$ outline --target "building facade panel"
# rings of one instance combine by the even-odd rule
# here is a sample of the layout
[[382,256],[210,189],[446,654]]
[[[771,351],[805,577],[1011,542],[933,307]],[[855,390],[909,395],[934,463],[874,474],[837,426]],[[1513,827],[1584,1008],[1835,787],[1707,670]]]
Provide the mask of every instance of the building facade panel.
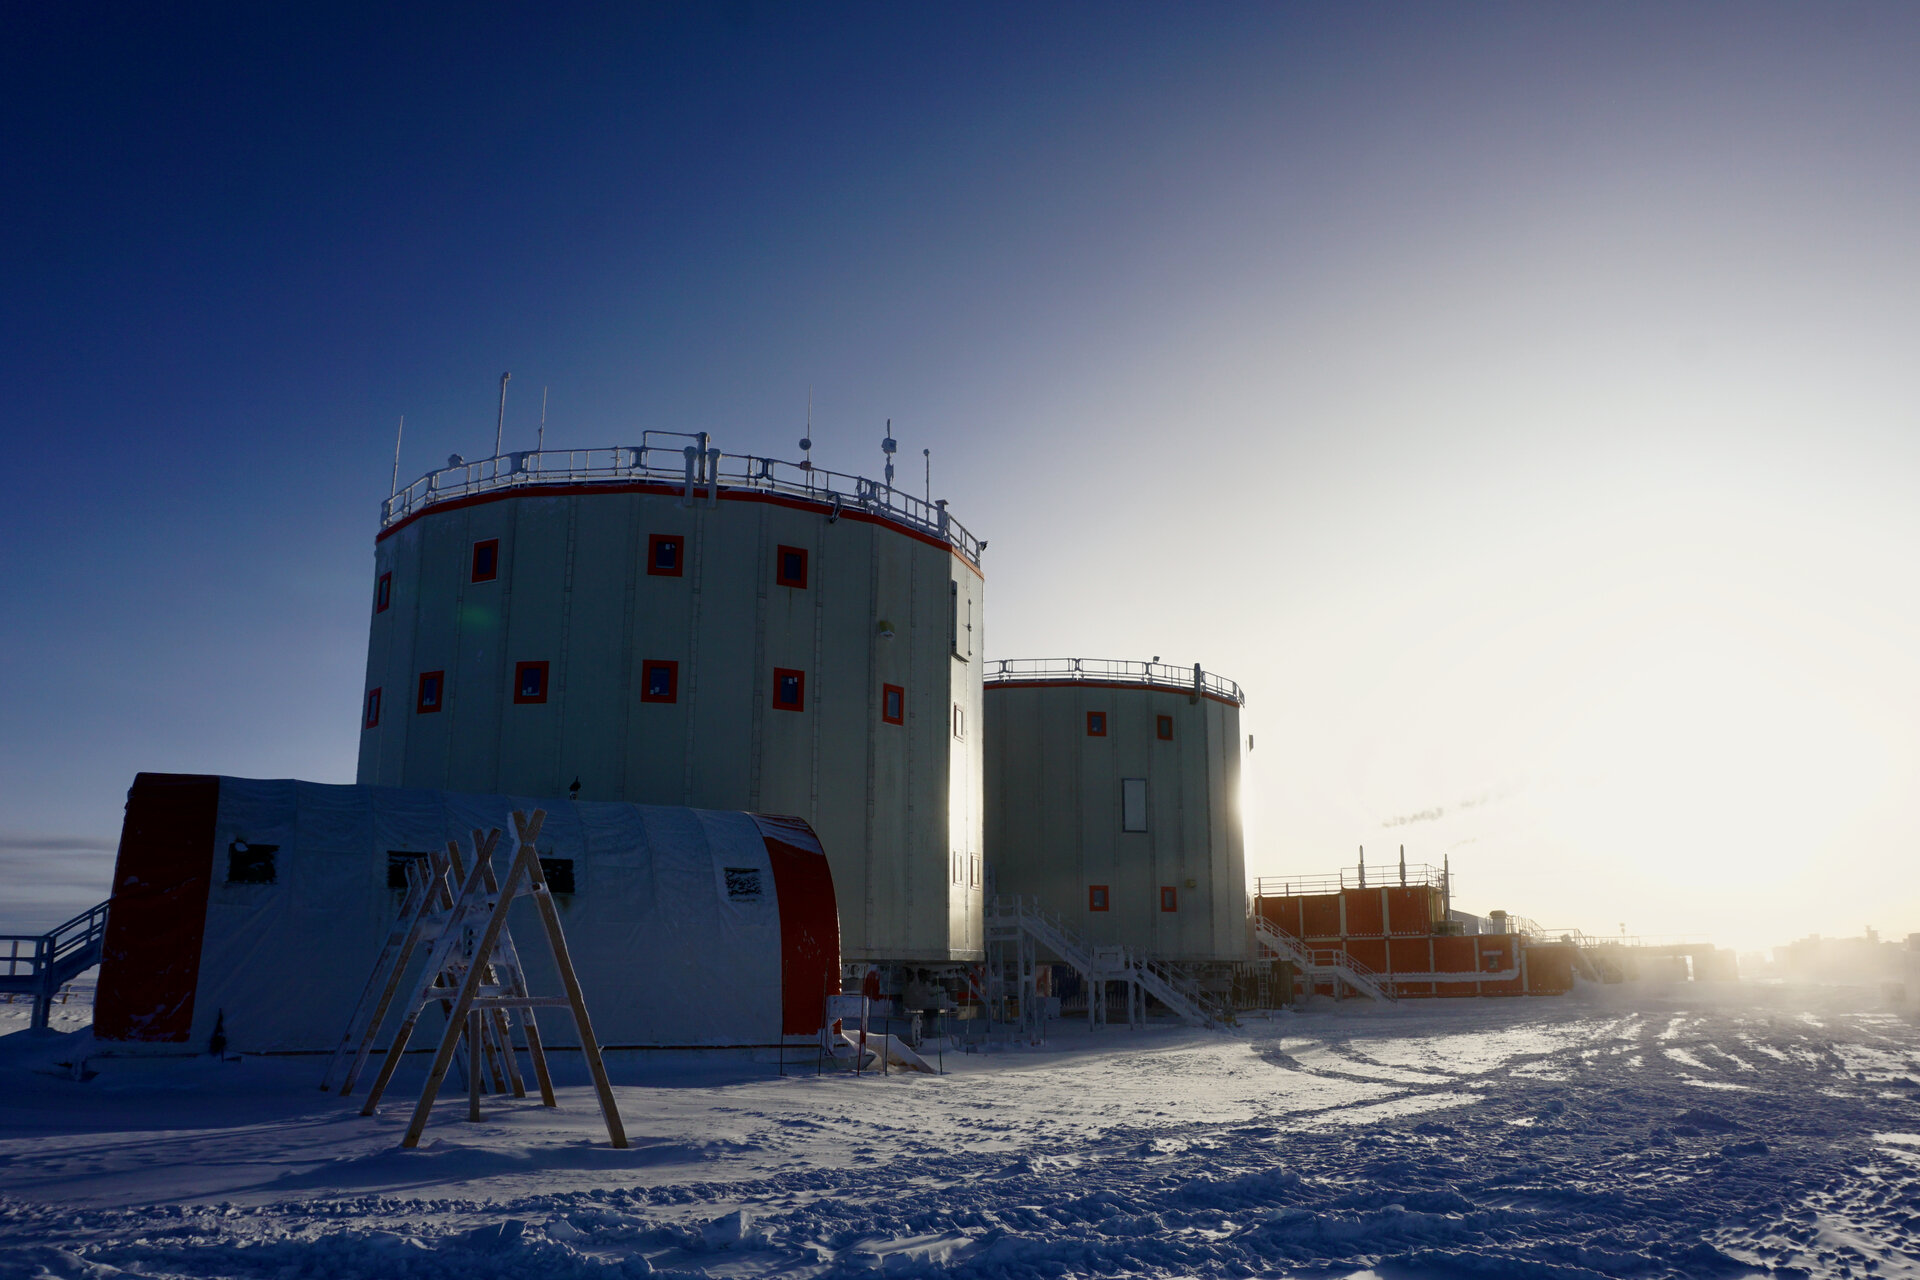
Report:
[[[580,798],[783,813],[805,818],[818,832],[834,867],[848,959],[976,960],[983,945],[981,663],[964,652],[982,643],[982,577],[967,555],[928,534],[830,504],[723,491],[712,503],[649,485],[602,492],[545,484],[418,508],[376,542],[375,577],[390,573],[389,605],[370,622],[366,689],[383,689],[382,722],[362,731],[359,782],[539,796],[564,796],[577,778]],[[414,714],[418,673],[445,670],[441,710]],[[883,721],[882,685],[903,688],[903,724]],[[474,545],[495,541],[492,575],[475,581]],[[536,682],[522,664],[546,664]],[[650,664],[662,674],[648,697]]]

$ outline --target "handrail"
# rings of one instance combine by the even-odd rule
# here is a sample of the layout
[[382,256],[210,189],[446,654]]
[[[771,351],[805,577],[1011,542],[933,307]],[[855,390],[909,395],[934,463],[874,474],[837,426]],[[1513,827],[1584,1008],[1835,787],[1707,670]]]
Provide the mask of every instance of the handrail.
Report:
[[[539,485],[632,482],[662,483],[682,489],[683,501],[710,504],[720,490],[780,493],[880,516],[944,540],[977,567],[986,544],[948,514],[946,500],[928,501],[883,482],[800,463],[748,455],[729,455],[711,447],[707,434],[645,431],[640,444],[599,448],[517,451],[471,462],[457,457],[445,467],[428,472],[382,503],[381,527],[385,529],[439,503],[485,493]],[[656,436],[697,441],[680,447],[653,443]]]
[[1254,896],[1285,897],[1332,893],[1351,888],[1445,887],[1447,874],[1444,867],[1426,863],[1408,863],[1403,882],[1398,862],[1386,862],[1377,867],[1347,867],[1333,873],[1256,877],[1253,883]]
[[1205,670],[1196,663],[1192,668],[1142,660],[1079,658],[1000,659],[989,663],[982,676],[987,685],[1071,681],[1104,682],[1138,684],[1182,692],[1204,691],[1244,707],[1245,696],[1238,684]]

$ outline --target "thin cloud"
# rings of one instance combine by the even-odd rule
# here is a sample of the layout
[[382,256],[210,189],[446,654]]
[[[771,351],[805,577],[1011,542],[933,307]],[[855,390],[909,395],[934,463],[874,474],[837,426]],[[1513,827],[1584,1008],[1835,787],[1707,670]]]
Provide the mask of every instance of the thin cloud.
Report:
[[117,841],[99,838],[0,833],[0,853],[73,852],[115,853],[118,847]]

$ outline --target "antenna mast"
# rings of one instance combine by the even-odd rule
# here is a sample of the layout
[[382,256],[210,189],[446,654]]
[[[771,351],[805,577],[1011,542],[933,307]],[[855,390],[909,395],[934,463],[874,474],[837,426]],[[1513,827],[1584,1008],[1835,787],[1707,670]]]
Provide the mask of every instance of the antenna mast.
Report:
[[925,500],[930,506],[931,502],[930,467],[930,448],[923,448],[923,457],[925,461]]
[[802,469],[810,473],[812,469],[810,453],[813,446],[811,435],[811,399],[812,389],[810,385],[807,400],[807,415],[805,432],[799,443],[804,455]]
[[503,372],[500,385],[499,413],[496,432],[496,443],[493,455],[496,458],[500,456],[504,423],[504,406],[507,388],[507,384],[510,379],[510,373]]
[[546,421],[548,388],[543,385],[542,411],[537,443],[537,451],[544,451],[544,430]]
[[397,479],[401,445],[404,428],[404,415],[401,415],[397,432],[392,481],[390,487],[390,501],[397,493]]

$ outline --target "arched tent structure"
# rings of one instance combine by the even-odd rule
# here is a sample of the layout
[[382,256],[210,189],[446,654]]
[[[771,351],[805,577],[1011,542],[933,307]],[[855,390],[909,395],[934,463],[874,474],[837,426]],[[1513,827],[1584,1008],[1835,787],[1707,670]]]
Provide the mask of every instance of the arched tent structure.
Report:
[[[233,1050],[243,1052],[326,1052],[336,1045],[404,896],[406,861],[496,827],[507,833],[496,856],[503,868],[513,849],[511,811],[544,808],[548,816],[537,844],[600,1041],[608,1047],[761,1045],[819,1031],[823,993],[839,986],[839,931],[832,877],[821,845],[801,819],[675,807],[478,795],[415,789],[142,773],[131,790],[115,874],[95,1020],[96,1039],[128,1048],[203,1051],[218,1024]],[[542,947],[522,947],[535,988],[557,984]],[[515,906],[511,926],[530,940],[539,932],[528,903]],[[556,1018],[552,1043],[571,1044],[572,1026]]]

